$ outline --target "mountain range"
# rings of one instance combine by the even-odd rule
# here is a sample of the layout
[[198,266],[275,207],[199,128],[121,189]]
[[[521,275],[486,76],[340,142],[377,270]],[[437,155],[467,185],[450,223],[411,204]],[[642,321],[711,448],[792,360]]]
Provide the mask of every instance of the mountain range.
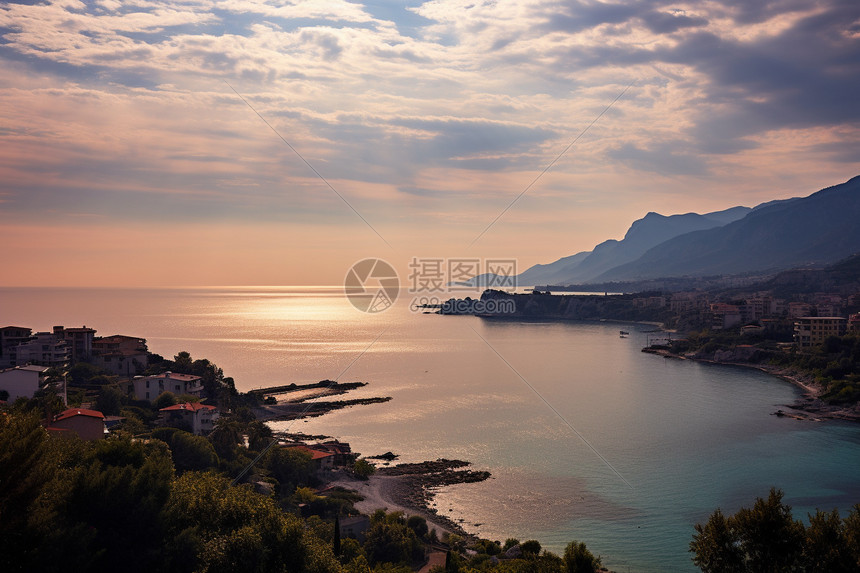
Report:
[[[741,206],[706,214],[691,213],[667,216],[651,212],[633,223],[622,240],[606,240],[588,251],[564,257],[552,263],[535,265],[517,276],[517,285],[561,285],[665,278],[776,272],[791,268],[831,264],[860,251],[860,175],[844,183],[823,189],[807,197],[767,202],[752,208]],[[501,285],[493,275],[480,275],[469,281],[473,286]]]

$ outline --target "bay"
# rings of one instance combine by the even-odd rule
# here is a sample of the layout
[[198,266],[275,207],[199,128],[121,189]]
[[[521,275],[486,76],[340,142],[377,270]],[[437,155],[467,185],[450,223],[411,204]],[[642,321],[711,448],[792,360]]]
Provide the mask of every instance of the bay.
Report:
[[[406,298],[384,313],[366,314],[353,309],[338,287],[216,287],[176,289],[0,288],[0,322],[47,331],[54,325],[96,327],[99,335],[122,334],[146,337],[151,351],[170,357],[181,350],[212,360],[234,378],[239,389],[331,379],[370,382],[349,397],[393,396],[390,402],[338,411],[309,421],[275,424],[281,429],[333,435],[367,455],[393,450],[406,462],[442,457],[466,459],[494,474],[487,482],[446,487],[436,496],[437,509],[482,536],[501,540],[510,537],[538,539],[545,548],[559,552],[572,539],[583,541],[617,571],[694,571],[687,549],[696,522],[704,521],[717,506],[730,513],[779,486],[799,518],[818,508],[846,510],[860,499],[860,427],[851,424],[802,422],[770,415],[799,394],[795,386],[753,370],[672,360],[640,353],[650,327],[598,322],[510,322],[413,313]],[[619,338],[619,329],[631,331],[629,338]]]

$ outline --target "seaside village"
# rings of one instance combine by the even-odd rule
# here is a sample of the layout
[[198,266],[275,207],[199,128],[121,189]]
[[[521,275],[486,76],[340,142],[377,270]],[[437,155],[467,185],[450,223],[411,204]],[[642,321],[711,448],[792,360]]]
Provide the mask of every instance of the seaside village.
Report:
[[843,336],[847,331],[860,331],[860,313],[849,313],[845,310],[860,308],[860,293],[849,296],[830,293],[817,293],[808,297],[807,301],[789,301],[768,295],[753,296],[730,302],[711,302],[709,292],[677,292],[670,295],[632,298],[632,304],[635,309],[669,310],[682,331],[687,327],[704,327],[714,331],[734,330],[743,335],[757,335],[780,332],[791,337],[791,342],[782,343],[786,347],[807,348],[822,344],[828,336]]
[[[151,425],[185,430],[199,436],[211,434],[223,412],[215,405],[208,404],[202,376],[168,371],[145,375],[153,360],[144,338],[124,335],[98,336],[95,328],[54,326],[51,332],[33,332],[29,327],[7,326],[0,329],[0,405],[11,404],[20,399],[30,399],[51,389],[66,407],[42,421],[49,433],[60,436],[75,434],[83,440],[101,440],[121,425],[125,418],[120,415],[107,415],[98,409],[96,402],[100,389],[107,383],[123,392],[131,403],[159,404],[173,402],[157,409],[158,415]],[[318,474],[353,465],[356,457],[347,443],[332,441],[311,444],[298,441],[280,441],[278,445],[306,453],[313,473]],[[99,377],[73,387],[71,372],[78,364],[91,365]],[[77,393],[78,400],[69,399],[72,392]],[[276,399],[267,396],[264,402],[271,403]],[[75,407],[67,407],[73,402],[80,402]]]
[[[167,391],[175,397],[191,398],[159,409],[159,423],[166,426],[181,427],[198,435],[208,434],[221,414],[215,405],[207,404],[200,376],[169,371],[145,376],[152,359],[144,338],[124,335],[97,336],[95,328],[54,326],[51,332],[33,332],[31,328],[18,326],[0,327],[0,404],[11,403],[20,398],[30,399],[49,384],[67,405],[69,401],[68,369],[82,362],[90,365],[106,376],[130,399],[153,403]],[[729,302],[711,302],[707,292],[679,292],[660,296],[633,297],[631,301],[634,309],[660,311],[663,317],[668,310],[679,328],[704,326],[713,331],[734,331],[743,336],[781,332],[782,346],[803,349],[822,344],[830,336],[840,336],[849,331],[860,331],[860,313],[846,313],[860,307],[860,293],[849,296],[819,292],[801,301],[790,301],[765,295]],[[59,412],[44,423],[50,432],[73,432],[85,439],[100,439],[122,421],[122,417],[100,413],[87,398],[98,390],[90,385],[78,407]],[[348,444],[319,444],[291,443],[286,445],[303,449],[311,455],[314,464],[323,470],[351,457]],[[672,333],[649,336],[648,344],[660,344]]]

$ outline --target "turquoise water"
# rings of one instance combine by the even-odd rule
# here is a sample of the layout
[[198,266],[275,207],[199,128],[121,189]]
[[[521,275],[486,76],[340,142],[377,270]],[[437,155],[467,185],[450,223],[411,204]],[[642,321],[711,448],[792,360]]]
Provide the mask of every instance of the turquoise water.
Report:
[[[649,327],[608,323],[525,323],[413,314],[404,299],[389,311],[371,316],[355,311],[336,289],[268,287],[154,290],[0,289],[0,322],[48,330],[55,324],[95,327],[101,335],[126,334],[146,337],[152,351],[171,356],[182,349],[214,361],[244,389],[293,382],[312,382],[327,378],[371,383],[351,396],[392,395],[391,402],[335,412],[306,422],[280,423],[281,428],[334,435],[367,455],[393,450],[406,462],[443,457],[467,459],[494,475],[489,481],[448,487],[436,496],[437,510],[463,522],[467,530],[495,539],[536,538],[548,549],[559,551],[572,539],[581,540],[616,571],[694,571],[687,549],[696,522],[704,521],[716,506],[730,513],[766,494],[772,485],[783,489],[798,518],[819,508],[844,510],[860,500],[860,425],[802,422],[769,415],[798,396],[794,386],[756,371],[665,359],[641,353]],[[619,338],[620,328],[631,332],[630,338]]]

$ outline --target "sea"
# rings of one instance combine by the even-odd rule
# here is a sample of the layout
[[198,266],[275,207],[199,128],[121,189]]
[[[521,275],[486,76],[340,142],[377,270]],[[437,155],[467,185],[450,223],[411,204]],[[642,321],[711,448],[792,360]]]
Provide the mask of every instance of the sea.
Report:
[[469,460],[476,469],[492,472],[489,481],[443,487],[435,497],[436,511],[460,523],[468,531],[490,539],[537,539],[544,548],[560,553],[571,540],[583,542],[617,572],[695,571],[688,549],[696,523],[703,523],[717,507],[730,514],[779,487],[799,520],[818,509],[839,509],[843,516],[860,498],[860,424],[801,421],[772,415],[800,396],[797,387],[756,370],[668,359],[642,352],[654,326],[608,322],[526,322],[425,314],[402,296],[386,311],[370,314],[353,308],[340,287],[213,287],[144,289],[70,288],[0,288],[0,323],[46,331],[55,325],[92,327],[101,335],[123,334],[146,338],[151,351],[170,358],[182,350],[217,363],[241,390],[326,379],[369,383],[347,397],[391,396],[390,402],[352,407],[309,420],[272,423],[277,430],[332,435],[367,456],[392,451],[404,462],[444,458]]

